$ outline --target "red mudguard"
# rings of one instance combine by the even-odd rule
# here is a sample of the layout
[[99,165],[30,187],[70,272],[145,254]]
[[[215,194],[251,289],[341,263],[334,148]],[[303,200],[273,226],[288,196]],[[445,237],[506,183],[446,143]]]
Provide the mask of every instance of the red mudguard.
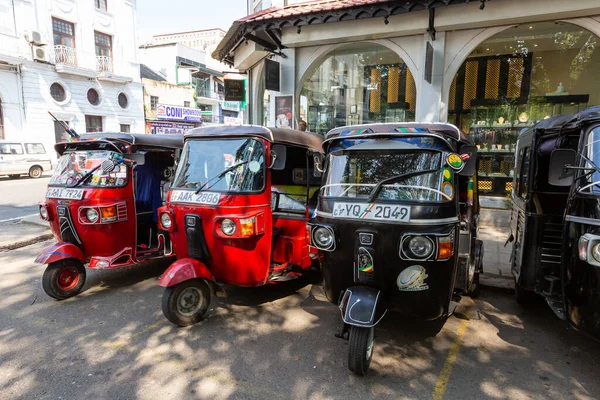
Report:
[[44,249],[42,252],[35,260],[36,263],[44,264],[48,264],[64,259],[73,258],[86,262],[85,257],[81,249],[73,244],[69,243],[60,242],[55,244]]
[[184,281],[192,279],[200,278],[214,281],[215,279],[206,265],[199,261],[191,258],[185,258],[176,261],[172,264],[169,267],[163,274],[160,279],[158,285],[164,287],[170,287],[178,284]]

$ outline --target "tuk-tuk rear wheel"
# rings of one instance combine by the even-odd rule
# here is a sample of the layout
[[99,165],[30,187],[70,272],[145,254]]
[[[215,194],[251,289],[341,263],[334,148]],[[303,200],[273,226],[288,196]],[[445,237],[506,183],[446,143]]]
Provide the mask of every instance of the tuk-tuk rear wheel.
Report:
[[86,273],[85,267],[81,261],[76,259],[71,258],[57,261],[49,264],[44,272],[42,280],[42,286],[47,295],[58,300],[63,300],[75,296],[81,292],[85,283]]
[[374,344],[374,327],[368,328],[364,327],[350,326],[348,364],[350,371],[358,375],[365,375],[371,362]]
[[206,282],[202,279],[192,279],[165,289],[162,301],[162,307],[163,313],[168,320],[174,324],[182,327],[192,325],[203,319],[209,307],[211,300],[211,292]]

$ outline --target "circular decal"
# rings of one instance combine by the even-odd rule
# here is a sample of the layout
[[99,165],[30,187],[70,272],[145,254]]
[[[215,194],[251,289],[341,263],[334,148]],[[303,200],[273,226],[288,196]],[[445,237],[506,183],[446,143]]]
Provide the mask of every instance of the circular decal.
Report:
[[400,291],[423,291],[428,289],[429,287],[425,280],[428,276],[425,269],[421,266],[417,265],[413,265],[405,269],[399,274],[396,282],[398,287]]
[[444,182],[442,186],[442,191],[447,198],[448,200],[452,200],[454,194],[454,190],[453,185],[449,182]]
[[464,165],[463,160],[459,155],[455,153],[452,153],[448,155],[447,160],[448,165],[452,168],[456,170],[461,170]]
[[260,163],[257,161],[250,161],[248,165],[249,170],[253,173],[257,173],[260,169]]
[[445,181],[450,181],[452,177],[452,173],[450,169],[446,168],[444,168],[443,172],[443,176]]

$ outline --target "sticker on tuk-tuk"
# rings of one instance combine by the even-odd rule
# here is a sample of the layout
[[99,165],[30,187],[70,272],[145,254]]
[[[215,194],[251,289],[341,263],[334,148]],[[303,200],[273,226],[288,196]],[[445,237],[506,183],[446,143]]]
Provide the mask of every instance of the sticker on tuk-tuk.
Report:
[[371,255],[367,249],[360,247],[358,254],[358,268],[359,272],[366,273],[374,273],[373,264],[374,264],[373,259]]
[[173,190],[171,193],[170,202],[173,203],[177,202],[184,203],[189,203],[211,205],[218,205],[220,198],[220,194],[212,192],[201,192],[197,194],[193,191],[189,190]]
[[401,272],[398,276],[397,281],[397,285],[400,291],[405,291],[409,292],[416,291],[423,291],[429,289],[429,287],[425,280],[428,276],[425,269],[421,266],[417,265],[413,265],[408,267]]
[[450,169],[448,168],[444,168],[443,171],[443,175],[444,181],[451,181],[452,177],[452,173]]
[[450,167],[456,170],[460,170],[464,167],[464,163],[462,158],[458,154],[454,153],[452,153],[447,156],[447,162]]
[[449,182],[444,182],[442,186],[442,191],[444,194],[447,200],[452,200],[454,195],[454,190],[453,185]]

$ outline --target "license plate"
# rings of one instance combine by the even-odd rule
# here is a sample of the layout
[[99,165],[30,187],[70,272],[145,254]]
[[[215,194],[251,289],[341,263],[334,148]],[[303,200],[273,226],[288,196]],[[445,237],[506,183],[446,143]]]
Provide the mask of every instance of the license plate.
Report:
[[218,205],[220,198],[220,194],[211,192],[201,192],[196,194],[191,190],[173,190],[171,193],[170,202],[180,202],[200,204],[213,205]]
[[84,189],[66,188],[47,188],[46,198],[66,199],[71,200],[81,200],[83,197]]
[[335,202],[333,210],[333,216],[340,218],[348,218],[370,220],[379,220],[403,222],[410,222],[410,212],[411,208],[409,206],[393,205],[386,205],[370,203],[355,203]]

